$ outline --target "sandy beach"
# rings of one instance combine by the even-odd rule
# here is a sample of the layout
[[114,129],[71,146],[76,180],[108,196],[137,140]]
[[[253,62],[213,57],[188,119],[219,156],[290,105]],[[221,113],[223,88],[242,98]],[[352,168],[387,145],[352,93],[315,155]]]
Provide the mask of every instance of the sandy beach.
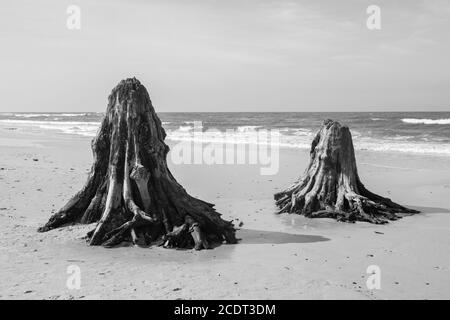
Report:
[[[169,165],[174,175],[190,194],[213,203],[224,218],[244,223],[237,234],[241,241],[235,245],[222,245],[212,250],[173,250],[156,247],[149,248],[127,247],[109,249],[88,246],[83,238],[93,225],[68,226],[42,234],[35,231],[84,184],[92,161],[90,138],[49,132],[43,130],[18,128],[2,124],[0,143],[0,234],[0,299],[349,299],[450,299],[450,164],[447,159],[433,156],[358,151],[356,155],[360,174],[366,185],[379,194],[385,195],[402,204],[423,212],[386,225],[340,223],[330,219],[309,219],[294,215],[275,215],[273,194],[291,184],[303,171],[308,161],[308,150],[282,149],[280,153],[280,168],[277,175],[261,176],[257,165]],[[369,265],[378,265],[381,271],[381,288],[369,290],[365,284],[369,276],[366,272]],[[81,271],[81,288],[69,290],[66,284],[68,278],[67,267],[77,265]]]

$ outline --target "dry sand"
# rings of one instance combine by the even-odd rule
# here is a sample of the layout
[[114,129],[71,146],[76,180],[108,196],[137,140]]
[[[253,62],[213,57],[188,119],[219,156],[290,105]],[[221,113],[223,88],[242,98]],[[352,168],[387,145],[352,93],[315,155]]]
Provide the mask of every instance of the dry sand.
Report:
[[[240,165],[170,165],[173,174],[190,193],[210,202],[228,219],[238,219],[244,223],[237,236],[243,239],[238,245],[223,245],[212,250],[200,251],[129,247],[109,249],[87,246],[82,238],[93,226],[70,226],[44,233],[37,233],[36,228],[46,222],[53,210],[59,209],[84,183],[92,160],[89,138],[17,129],[0,125],[0,299],[9,299],[248,299],[450,299],[450,164],[448,160],[434,157],[358,152],[357,157],[361,179],[370,190],[390,197],[401,204],[421,209],[424,213],[381,226],[364,223],[346,224],[327,219],[312,220],[294,215],[274,216],[273,193],[289,185],[305,168],[308,158],[307,150],[281,150],[279,174],[272,176],[260,176],[258,166]],[[368,265],[378,265],[381,270],[381,289],[369,290],[366,286]],[[78,265],[81,271],[81,288],[69,290],[66,285],[69,265]]]

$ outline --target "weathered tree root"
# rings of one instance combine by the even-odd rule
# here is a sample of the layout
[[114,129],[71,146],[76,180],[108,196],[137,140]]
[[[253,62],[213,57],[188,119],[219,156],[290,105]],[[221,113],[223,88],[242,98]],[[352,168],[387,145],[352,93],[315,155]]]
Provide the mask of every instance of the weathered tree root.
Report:
[[87,235],[90,245],[115,246],[125,241],[130,241],[137,245],[148,245],[160,242],[167,247],[187,248],[192,247],[198,250],[210,248],[209,243],[236,243],[235,229],[231,222],[223,220],[215,210],[213,205],[190,196],[175,179],[167,167],[166,158],[169,148],[164,142],[166,134],[153,107],[147,90],[134,78],[121,81],[113,90],[110,96],[107,111],[97,135],[92,144],[94,161],[89,177],[84,187],[58,212],[42,227],[37,231],[44,232],[71,223],[87,223],[98,222],[96,228]]
[[368,191],[361,182],[358,175],[354,150],[350,131],[347,126],[342,126],[337,122],[330,120],[325,120],[323,125],[313,140],[310,155],[310,163],[302,177],[289,188],[274,195],[279,210],[278,213],[294,213],[304,215],[311,218],[331,218],[346,222],[363,221],[378,224],[384,224],[391,220],[396,220],[406,215],[418,213],[418,211],[406,208],[385,198]]

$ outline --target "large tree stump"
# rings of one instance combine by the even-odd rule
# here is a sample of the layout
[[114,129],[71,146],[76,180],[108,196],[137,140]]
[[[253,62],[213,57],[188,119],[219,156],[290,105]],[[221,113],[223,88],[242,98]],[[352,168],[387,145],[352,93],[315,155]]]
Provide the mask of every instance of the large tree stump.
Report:
[[236,243],[235,230],[231,222],[223,220],[214,209],[214,205],[190,196],[175,179],[167,167],[166,158],[169,148],[164,142],[166,134],[156,113],[146,89],[136,78],[121,81],[112,91],[106,112],[98,132],[92,143],[94,162],[88,180],[84,186],[60,211],[53,215],[39,231],[44,232],[69,223],[87,223],[98,222],[96,228],[87,235],[90,245],[114,246],[124,241],[131,241],[136,244],[160,243],[167,247],[193,247],[197,249],[208,248],[210,243],[220,243],[224,240],[228,243]]
[[405,215],[418,213],[418,211],[406,208],[388,199],[375,194],[365,188],[358,175],[352,138],[349,128],[331,120],[325,120],[322,127],[313,140],[310,152],[310,162],[304,174],[289,188],[274,195],[276,203],[280,209],[278,213],[288,212],[304,215],[311,218],[320,217],[334,218],[340,221],[365,221],[378,224],[386,223],[390,220],[395,220]]

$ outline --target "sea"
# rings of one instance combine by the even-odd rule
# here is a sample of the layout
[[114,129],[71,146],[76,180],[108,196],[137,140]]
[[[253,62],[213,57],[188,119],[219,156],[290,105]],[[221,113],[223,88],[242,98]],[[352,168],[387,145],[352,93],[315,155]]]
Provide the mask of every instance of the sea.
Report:
[[[340,112],[334,113],[312,112],[294,112],[246,113],[158,113],[166,131],[168,140],[177,141],[236,143],[252,143],[249,137],[254,133],[262,130],[266,130],[277,134],[276,142],[280,147],[308,149],[315,134],[325,119],[331,119],[339,121],[349,127],[352,133],[355,149],[379,152],[396,152],[416,154],[425,154],[446,156],[450,157],[450,112]],[[28,127],[46,130],[61,134],[94,137],[104,113],[74,113],[0,113],[0,124],[9,128]],[[193,133],[200,128],[203,134],[199,135]]]

